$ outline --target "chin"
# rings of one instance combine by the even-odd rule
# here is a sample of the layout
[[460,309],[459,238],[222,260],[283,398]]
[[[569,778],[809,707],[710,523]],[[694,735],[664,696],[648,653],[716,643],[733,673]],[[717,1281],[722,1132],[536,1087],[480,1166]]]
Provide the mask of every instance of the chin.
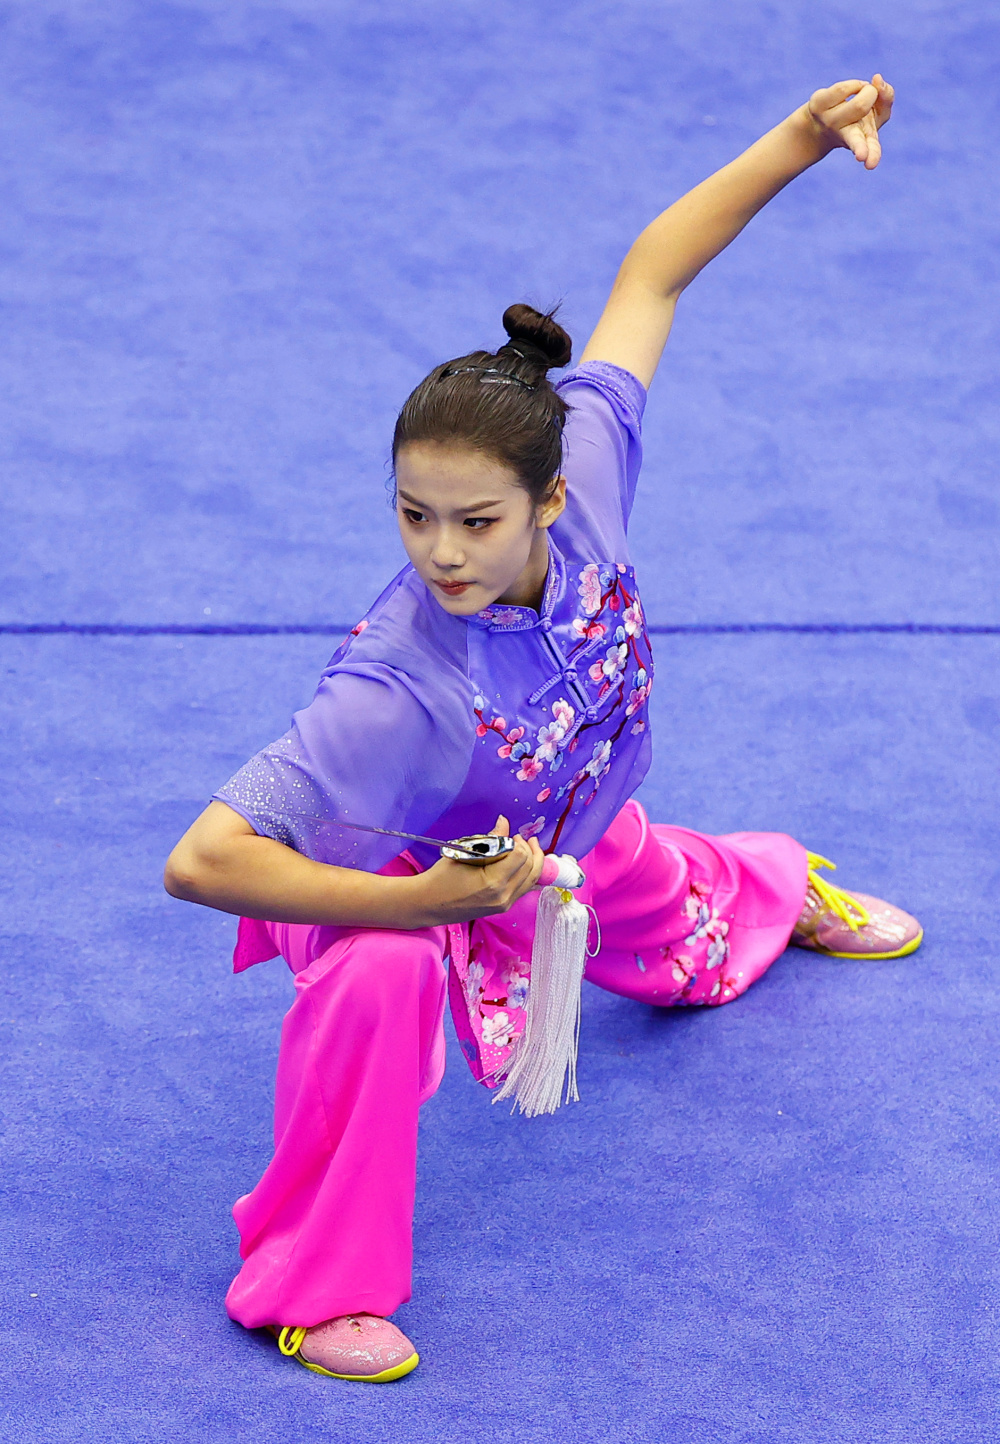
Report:
[[448,596],[435,587],[430,585],[429,589],[437,602],[448,614],[456,616],[473,616],[489,604],[478,595],[479,589],[475,588],[475,593],[454,597]]

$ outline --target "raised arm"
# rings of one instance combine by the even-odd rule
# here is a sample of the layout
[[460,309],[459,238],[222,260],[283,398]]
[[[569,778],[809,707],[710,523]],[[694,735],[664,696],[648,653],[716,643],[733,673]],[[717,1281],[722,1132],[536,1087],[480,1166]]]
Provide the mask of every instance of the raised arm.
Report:
[[869,171],[876,167],[882,154],[877,131],[890,117],[894,91],[877,73],[870,83],[851,79],[815,92],[809,100],[737,158],[674,203],[640,234],[625,258],[602,315],[580,360],[605,360],[629,370],[647,387],[654,375],[671,328],[677,298],[699,271],[731,242],[758,211],[789,182],[838,146],[848,148]]

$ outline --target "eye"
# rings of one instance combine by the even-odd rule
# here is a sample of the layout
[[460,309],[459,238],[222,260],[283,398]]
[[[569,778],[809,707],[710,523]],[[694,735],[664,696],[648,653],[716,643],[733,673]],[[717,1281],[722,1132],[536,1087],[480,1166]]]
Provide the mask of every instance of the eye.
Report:
[[402,513],[406,520],[412,524],[420,524],[426,520],[426,515],[414,509],[407,508],[403,508]]
[[485,530],[500,518],[474,517],[465,518],[464,525],[472,530]]

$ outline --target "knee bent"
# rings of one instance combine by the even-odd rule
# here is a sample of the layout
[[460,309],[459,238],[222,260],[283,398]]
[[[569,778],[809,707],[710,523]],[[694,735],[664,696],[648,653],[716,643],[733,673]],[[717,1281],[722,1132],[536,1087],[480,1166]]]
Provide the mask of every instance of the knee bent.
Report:
[[442,949],[425,936],[389,931],[382,932],[371,930],[335,944],[296,979],[298,986],[307,985],[310,991],[335,992],[341,997],[348,995],[363,1008],[371,1008],[377,1013],[400,1004],[410,994],[419,994],[429,966],[442,967]]

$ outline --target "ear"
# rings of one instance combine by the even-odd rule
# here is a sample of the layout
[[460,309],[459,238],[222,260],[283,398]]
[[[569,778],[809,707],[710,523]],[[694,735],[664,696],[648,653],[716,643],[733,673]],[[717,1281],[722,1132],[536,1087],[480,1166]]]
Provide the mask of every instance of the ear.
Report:
[[565,509],[566,503],[566,478],[560,474],[555,480],[548,498],[536,508],[536,526],[542,529],[547,529],[558,519]]

